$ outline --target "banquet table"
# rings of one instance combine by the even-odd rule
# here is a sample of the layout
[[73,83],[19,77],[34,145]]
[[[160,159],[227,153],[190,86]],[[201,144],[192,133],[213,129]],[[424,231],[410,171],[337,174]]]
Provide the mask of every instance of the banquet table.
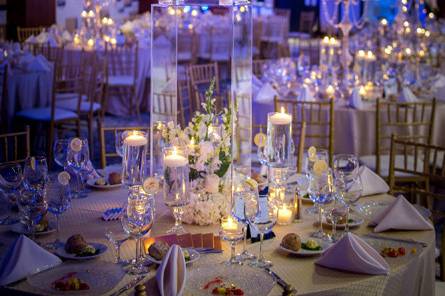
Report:
[[[272,260],[274,271],[298,290],[298,295],[434,295],[435,267],[434,259],[435,251],[435,231],[393,231],[382,234],[394,238],[412,239],[428,244],[425,248],[405,261],[393,261],[399,263],[390,263],[391,270],[389,276],[376,276],[357,274],[338,271],[321,267],[314,264],[317,257],[297,257],[286,255],[277,249],[283,236],[290,232],[295,232],[303,236],[307,235],[314,229],[312,216],[304,214],[302,220],[287,226],[275,226],[274,231],[276,235],[275,239],[265,241],[264,246],[265,257]],[[116,234],[122,233],[122,227],[118,221],[106,222],[100,219],[102,212],[109,208],[121,206],[126,198],[126,192],[123,188],[115,191],[92,191],[86,199],[73,199],[72,206],[61,218],[61,239],[64,240],[72,234],[81,233],[88,240],[107,244],[104,233],[109,230]],[[163,235],[173,224],[173,218],[159,196],[156,200],[156,219],[150,235],[155,236]],[[218,269],[218,264],[229,257],[229,247],[223,242],[224,254],[215,254],[201,255],[200,259],[191,265],[189,269],[210,265]],[[8,293],[39,293],[38,289],[31,287],[25,280],[3,289]],[[0,254],[4,254],[5,248],[18,236],[4,228],[0,228]],[[192,233],[207,233],[212,232],[217,234],[218,226],[207,226],[185,225],[186,230]],[[131,258],[134,254],[134,241],[123,243],[121,251],[124,258]],[[360,202],[365,201],[389,201],[394,198],[385,194],[362,198]],[[158,295],[153,277],[155,273],[152,271],[146,278],[152,284],[148,285],[148,295]],[[130,281],[130,276],[126,275],[109,294],[115,292]],[[114,260],[113,250],[109,249],[100,259],[96,259],[110,262]],[[361,236],[373,230],[365,226],[366,223],[353,231]],[[37,237],[40,243],[52,242],[55,238],[55,234],[44,237]],[[282,291],[276,283],[268,295],[281,295]],[[256,254],[259,247],[257,243],[248,245],[248,249]],[[133,296],[134,289],[130,289],[126,293]],[[100,260],[95,262],[100,265]],[[71,264],[67,262],[62,264]]]

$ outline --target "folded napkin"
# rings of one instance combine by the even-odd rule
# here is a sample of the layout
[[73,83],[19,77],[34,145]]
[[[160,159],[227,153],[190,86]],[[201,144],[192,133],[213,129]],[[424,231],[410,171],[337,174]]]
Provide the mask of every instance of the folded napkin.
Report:
[[178,296],[182,295],[184,290],[186,277],[186,265],[183,253],[181,248],[177,245],[172,245],[167,253],[164,258],[160,266],[157,271],[156,276],[159,292],[161,296]]
[[432,83],[432,87],[436,89],[445,87],[445,75],[441,74],[437,74],[434,79],[434,82]]
[[278,94],[276,90],[268,83],[264,83],[258,92],[257,96],[255,97],[255,101],[259,103],[272,103],[274,99],[275,96],[278,96]]
[[414,94],[409,87],[405,86],[401,88],[403,89],[402,90],[401,93],[399,97],[399,101],[402,102],[409,103],[411,102],[415,102],[419,101],[417,97]]
[[48,40],[48,33],[44,32],[41,32],[38,36],[37,34],[36,41],[38,43],[46,43]]
[[362,100],[362,98],[360,94],[360,89],[359,87],[355,87],[352,92],[350,99],[350,106],[356,109],[364,109],[364,104]]
[[361,166],[359,169],[359,174],[362,186],[362,196],[366,196],[371,195],[387,193],[390,189],[387,183],[378,175],[366,166]]
[[357,273],[376,275],[385,274],[385,275],[389,273],[389,265],[379,253],[361,238],[352,233],[347,233],[336,243],[324,252],[322,256],[316,261],[316,264],[322,266],[335,269]]
[[405,230],[432,230],[433,226],[425,219],[413,205],[406,200],[407,199],[400,194],[391,204],[387,206],[387,208],[376,215],[369,224],[371,226],[377,226],[374,228],[374,232],[382,232],[390,229]]
[[398,92],[398,89],[397,80],[393,78],[391,79],[389,79],[383,82],[386,99],[387,98],[391,96],[396,96]]
[[312,92],[309,87],[310,86],[304,85],[303,85],[300,91],[297,99],[299,100],[297,101],[302,101],[311,102],[315,101],[315,98]]
[[73,39],[71,35],[68,31],[65,30],[62,34],[62,40],[65,42],[72,42]]
[[24,235],[21,235],[9,248],[6,252],[0,265],[0,286],[9,284],[15,282],[35,273],[54,267],[62,263],[62,261],[56,256],[50,253],[38,245],[33,241]]
[[25,41],[25,43],[32,44],[36,43],[37,41],[36,42],[36,37],[33,35],[29,36]]
[[105,221],[112,221],[119,220],[123,213],[123,208],[109,208],[111,209],[107,209],[102,215],[102,219]]

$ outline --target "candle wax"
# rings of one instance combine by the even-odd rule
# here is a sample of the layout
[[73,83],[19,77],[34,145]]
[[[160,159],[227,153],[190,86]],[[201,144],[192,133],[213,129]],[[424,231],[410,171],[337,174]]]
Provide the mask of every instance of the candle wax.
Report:
[[270,120],[272,124],[279,125],[286,125],[291,123],[292,121],[292,116],[286,113],[275,113],[269,117],[269,121]]
[[290,221],[292,217],[292,211],[284,205],[282,206],[284,207],[279,208],[278,213],[278,223],[281,224],[288,224]]
[[142,146],[147,145],[148,142],[146,137],[136,134],[132,134],[125,138],[124,143],[129,146]]
[[180,167],[185,166],[188,162],[187,158],[181,155],[175,154],[170,154],[172,155],[165,156],[164,159],[164,165],[167,167],[171,167],[175,168],[176,167]]

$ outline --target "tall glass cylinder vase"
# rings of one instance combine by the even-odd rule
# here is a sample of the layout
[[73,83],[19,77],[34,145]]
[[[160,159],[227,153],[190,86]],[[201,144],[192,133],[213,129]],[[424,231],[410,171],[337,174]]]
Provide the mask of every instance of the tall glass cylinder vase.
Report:
[[122,166],[122,183],[126,186],[141,185],[144,181],[146,169],[147,149],[147,133],[143,131],[128,131],[123,135],[124,139],[124,146],[123,153],[124,151]]
[[171,233],[184,233],[185,231],[182,226],[182,221],[183,207],[190,203],[189,188],[189,167],[187,155],[184,149],[175,147],[169,147],[164,149],[163,166],[164,177],[163,188],[163,196],[165,204],[172,209],[175,220],[175,226],[167,232]]
[[266,155],[267,160],[269,167],[287,167],[291,161],[292,155],[292,115],[285,113],[283,109],[282,112],[274,112],[268,113],[267,130]]

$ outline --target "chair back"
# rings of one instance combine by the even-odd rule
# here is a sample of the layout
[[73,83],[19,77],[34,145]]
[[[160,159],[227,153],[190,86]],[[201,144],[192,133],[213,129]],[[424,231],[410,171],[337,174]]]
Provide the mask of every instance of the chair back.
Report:
[[2,134],[0,134],[0,163],[4,163],[21,162],[30,156],[30,127],[26,125],[25,131],[21,132],[17,132]]
[[299,28],[299,32],[311,33],[313,29],[314,19],[315,21],[315,15],[314,11],[302,11],[301,13],[300,11]]
[[254,59],[252,63],[252,71],[255,76],[259,79],[260,79],[263,77],[265,68],[265,65],[274,60],[264,59]]
[[[100,127],[100,143],[101,151],[100,155],[102,168],[106,168],[108,159],[112,158],[116,158],[120,157],[116,152],[116,134],[119,132],[123,132],[129,130],[135,130],[146,131],[148,136],[150,133],[150,128],[141,126],[128,126],[124,127]],[[114,145],[107,147],[106,143],[113,143]],[[150,149],[146,150],[150,152]]]
[[288,113],[292,114],[292,131],[295,144],[298,148],[301,137],[302,125],[305,121],[305,140],[304,145],[302,148],[310,146],[315,146],[318,148],[323,148],[328,150],[330,163],[332,166],[334,150],[334,100],[314,102],[297,101],[297,98],[287,99],[281,99],[275,96],[275,111],[280,113],[282,106]]
[[216,27],[212,27],[211,31],[210,40],[211,44],[210,53],[210,60],[220,62],[225,61],[229,61],[231,56],[231,40],[232,36],[230,27],[222,26],[218,26]]
[[17,27],[17,35],[19,43],[24,43],[29,37],[33,35],[36,36],[40,34],[44,29],[43,27],[31,27],[25,28],[21,27]]
[[[188,70],[190,80],[193,99],[193,111],[200,110],[201,104],[205,99],[205,92],[211,83],[212,80],[215,79],[215,94],[217,97],[221,95],[220,89],[218,64],[216,62],[208,64],[191,65]],[[222,102],[218,101],[217,104],[217,108],[219,111],[218,107],[222,106]]]
[[63,63],[64,53],[64,48],[62,47],[53,47],[48,43],[44,43],[46,44],[37,44],[33,45],[32,50],[34,55],[39,55],[39,54],[43,56],[49,61],[54,63],[57,65]]
[[180,123],[183,128],[187,126],[189,121],[193,116],[193,111],[191,99],[190,85],[189,78],[178,80],[177,92],[178,94],[178,123]]
[[153,97],[152,101],[153,105],[151,111],[152,116],[158,121],[170,121],[175,119],[177,120],[180,114],[180,110],[177,108],[182,105],[177,101],[179,101],[176,93],[163,92],[161,93],[153,93]]
[[186,29],[180,29],[178,33],[177,50],[177,58],[178,62],[187,62],[194,63],[196,58],[196,35],[194,29],[184,28]]
[[390,152],[391,135],[395,135],[398,139],[417,142],[427,144],[431,143],[435,110],[435,99],[429,102],[422,102],[404,103],[383,101],[378,98],[375,111],[376,117],[375,140],[376,162],[375,166],[377,174],[381,175],[381,165],[380,160],[382,155],[388,155]]
[[138,74],[138,43],[135,43],[131,45],[119,46],[113,46],[107,45],[105,52],[107,60],[107,76],[130,76],[134,78],[134,83],[136,83],[136,78]]

